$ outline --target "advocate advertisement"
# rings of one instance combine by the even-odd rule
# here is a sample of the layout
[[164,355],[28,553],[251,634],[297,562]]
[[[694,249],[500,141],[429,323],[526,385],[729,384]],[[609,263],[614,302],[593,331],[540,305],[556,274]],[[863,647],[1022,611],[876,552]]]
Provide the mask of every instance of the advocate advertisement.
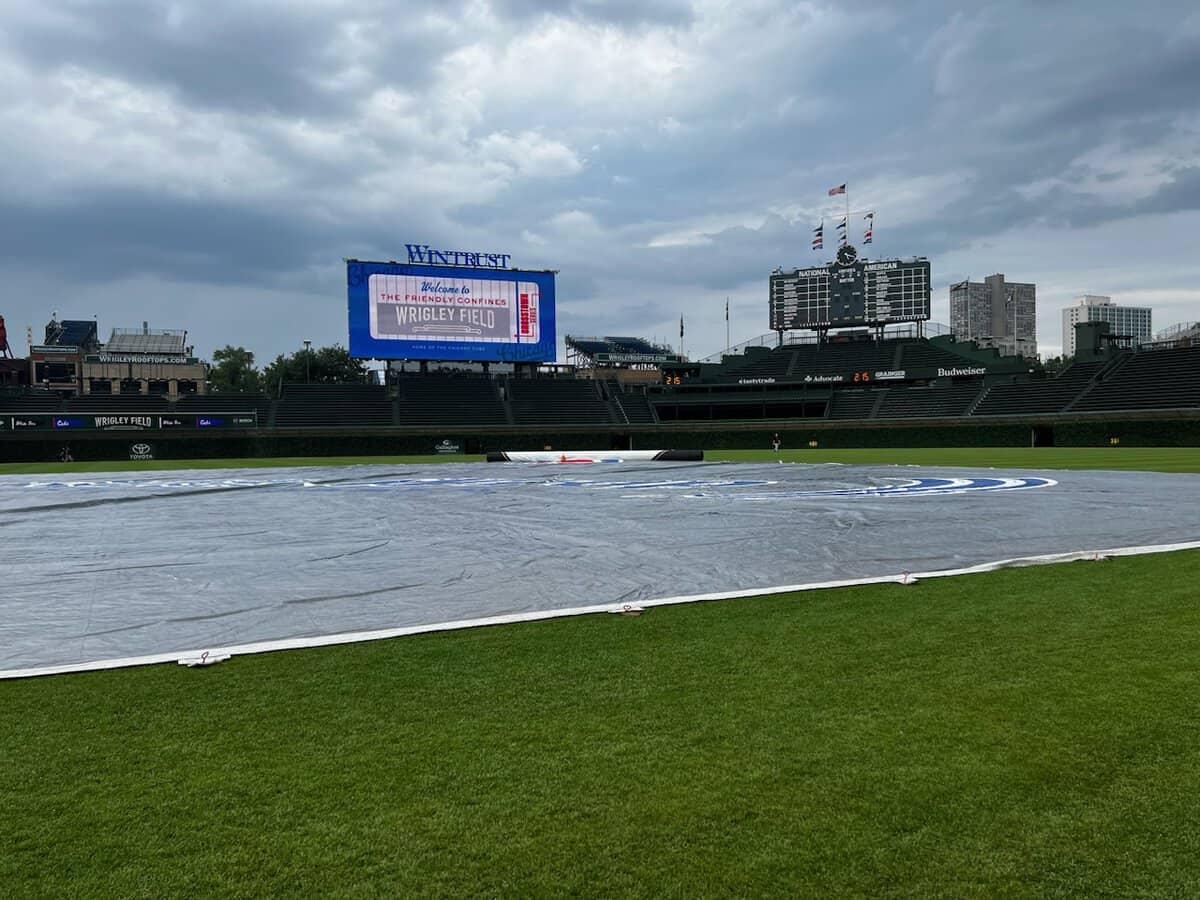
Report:
[[350,356],[358,358],[471,361],[544,362],[556,359],[553,272],[349,261],[347,269]]

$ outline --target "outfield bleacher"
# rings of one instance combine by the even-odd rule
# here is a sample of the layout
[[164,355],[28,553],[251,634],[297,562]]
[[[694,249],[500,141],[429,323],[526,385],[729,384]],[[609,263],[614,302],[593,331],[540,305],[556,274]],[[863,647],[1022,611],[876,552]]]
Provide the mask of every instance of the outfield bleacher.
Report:
[[161,394],[119,393],[121,394],[91,394],[72,397],[65,400],[64,409],[66,413],[143,413],[166,412],[168,408],[168,398]]
[[877,402],[885,391],[878,389],[868,389],[864,390],[838,390],[833,392],[829,414],[829,418],[838,420],[851,419],[866,419],[871,417]]
[[601,395],[599,383],[593,380],[568,378],[534,379],[514,378],[507,381],[507,389],[514,423],[520,425],[572,424],[595,425],[614,423],[612,412]]
[[393,424],[393,405],[384,387],[360,384],[284,384],[277,406],[274,421],[277,427],[383,426]]
[[449,425],[466,423],[480,425],[502,425],[508,423],[508,417],[495,383],[490,378],[469,376],[418,375],[401,377],[397,382],[398,425]]
[[9,413],[53,413],[62,411],[63,399],[61,395],[53,391],[23,389],[25,390],[0,391],[0,414]]
[[887,389],[875,417],[880,419],[958,417],[965,416],[969,408],[982,390],[981,384],[974,381],[953,384],[904,387],[894,387]]
[[1098,372],[1105,366],[1105,362],[1087,362],[1073,365],[1056,378],[1037,381],[1022,381],[1014,383],[997,383],[990,386],[972,414],[978,416],[1005,415],[1019,415],[1031,413],[1055,413],[1063,410],[1082,393]]
[[652,406],[643,389],[635,391],[625,389],[618,381],[608,381],[606,385],[620,419],[631,424],[653,424],[657,421]]
[[1200,346],[1175,349],[1153,350],[1132,354],[1109,374],[1105,372],[1094,386],[1070,407],[1071,412],[1121,411],[1139,409],[1171,409],[1200,407]]
[[259,427],[267,427],[270,423],[272,401],[267,395],[260,393],[227,392],[202,395],[193,394],[180,396],[175,402],[174,411],[180,415],[211,413],[227,413],[250,412],[256,413]]

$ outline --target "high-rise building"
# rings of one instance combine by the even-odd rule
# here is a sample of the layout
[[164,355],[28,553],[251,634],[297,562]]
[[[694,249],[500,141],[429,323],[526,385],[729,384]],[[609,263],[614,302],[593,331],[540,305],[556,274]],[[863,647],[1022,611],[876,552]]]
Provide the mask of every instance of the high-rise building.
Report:
[[998,273],[985,278],[983,282],[964,281],[950,286],[951,331],[957,340],[973,340],[982,347],[994,347],[1006,355],[1017,355],[1027,358],[1037,358],[1036,317],[1036,284],[1007,282],[1004,275]]
[[1063,355],[1073,357],[1076,351],[1074,326],[1079,323],[1101,321],[1110,323],[1112,335],[1133,338],[1134,345],[1148,342],[1152,339],[1151,309],[1147,307],[1135,307],[1113,304],[1110,297],[1099,295],[1084,295],[1062,310],[1063,344]]

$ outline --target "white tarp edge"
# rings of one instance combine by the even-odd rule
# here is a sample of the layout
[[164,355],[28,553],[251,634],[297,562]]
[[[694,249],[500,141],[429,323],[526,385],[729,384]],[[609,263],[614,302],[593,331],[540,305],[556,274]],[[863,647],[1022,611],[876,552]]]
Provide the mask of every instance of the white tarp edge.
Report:
[[[0,680],[101,670],[162,663],[178,662],[205,657],[212,658],[321,647],[429,633],[612,612],[622,609],[622,604],[607,603],[566,609],[526,612],[407,627],[268,641],[176,652],[102,660],[76,664],[0,671]],[[822,582],[638,600],[637,606],[643,608],[752,597],[833,588],[890,583],[902,583],[907,579],[915,580],[985,573],[1002,569],[1101,559],[1116,556],[1131,556],[1200,549],[1200,540],[1177,543],[1089,550],[1006,559],[959,568]]]

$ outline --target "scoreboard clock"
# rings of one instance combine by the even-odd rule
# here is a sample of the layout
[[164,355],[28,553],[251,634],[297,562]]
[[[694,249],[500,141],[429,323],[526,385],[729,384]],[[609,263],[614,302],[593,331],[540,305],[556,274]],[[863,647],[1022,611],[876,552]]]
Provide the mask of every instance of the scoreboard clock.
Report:
[[882,325],[900,322],[928,320],[931,316],[930,265],[926,258],[875,260],[860,260],[853,246],[844,245],[838,249],[836,261],[823,266],[789,271],[776,270],[770,277],[770,328],[775,331],[834,328],[851,326]]

